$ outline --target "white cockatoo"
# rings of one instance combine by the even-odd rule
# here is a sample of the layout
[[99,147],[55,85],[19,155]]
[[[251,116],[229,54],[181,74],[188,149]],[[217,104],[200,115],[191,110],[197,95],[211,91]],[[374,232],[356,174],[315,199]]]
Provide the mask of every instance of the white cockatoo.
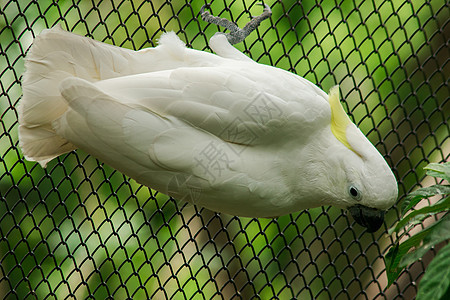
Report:
[[59,155],[80,148],[142,184],[171,196],[218,212],[250,217],[274,217],[309,208],[328,205],[349,209],[356,221],[372,233],[381,226],[385,210],[393,205],[398,195],[396,179],[382,156],[347,116],[339,102],[339,91],[336,86],[327,94],[308,80],[281,69],[257,63],[229,44],[239,42],[265,18],[271,15],[267,6],[262,15],[254,19],[242,31],[229,21],[215,17],[202,10],[204,20],[227,27],[232,32],[226,35],[219,32],[210,39],[210,46],[216,54],[186,48],[183,42],[172,32],[162,34],[157,47],[134,51],[110,45],[64,31],[58,26],[44,31],[36,38],[26,57],[26,71],[23,77],[23,95],[19,107],[19,144],[26,159],[39,162],[43,166]]

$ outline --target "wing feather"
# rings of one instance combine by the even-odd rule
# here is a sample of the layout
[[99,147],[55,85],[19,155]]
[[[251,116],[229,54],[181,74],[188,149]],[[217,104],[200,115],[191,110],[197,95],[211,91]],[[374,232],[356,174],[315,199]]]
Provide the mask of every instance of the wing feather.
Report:
[[[187,123],[191,126],[212,134],[229,143],[247,145],[263,144],[267,141],[272,141],[286,135],[292,135],[304,133],[311,134],[310,130],[319,130],[329,122],[330,116],[329,103],[315,89],[293,96],[292,91],[287,90],[285,99],[282,92],[273,88],[271,81],[277,80],[277,74],[258,74],[252,77],[247,71],[242,71],[246,67],[230,65],[229,67],[192,67],[128,76],[106,80],[94,84],[119,101],[133,107],[150,111],[164,117],[172,117]],[[296,81],[296,78],[288,80]]]

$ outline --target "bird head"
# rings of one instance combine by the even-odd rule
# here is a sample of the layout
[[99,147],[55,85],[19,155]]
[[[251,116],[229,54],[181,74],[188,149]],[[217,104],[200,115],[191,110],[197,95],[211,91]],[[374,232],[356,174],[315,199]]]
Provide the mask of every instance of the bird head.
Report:
[[336,86],[330,90],[329,97],[329,101],[331,109],[331,130],[333,134],[340,143],[338,149],[333,155],[337,157],[338,169],[340,173],[336,178],[334,186],[337,186],[336,196],[340,198],[342,206],[347,208],[357,223],[367,228],[367,231],[374,232],[380,228],[383,222],[385,210],[391,207],[395,202],[398,196],[397,182],[391,170],[383,157],[358,128],[351,121],[343,109],[339,101],[339,91]]

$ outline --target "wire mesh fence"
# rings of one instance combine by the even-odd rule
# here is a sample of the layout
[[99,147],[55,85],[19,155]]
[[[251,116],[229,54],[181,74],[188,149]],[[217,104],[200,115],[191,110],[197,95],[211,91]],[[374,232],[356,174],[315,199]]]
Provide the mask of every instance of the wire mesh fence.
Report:
[[[221,28],[202,22],[199,13],[206,1],[120,0],[79,1],[69,0],[52,1],[0,0],[0,116],[0,297],[15,299],[79,298],[228,299],[276,298],[319,299],[412,299],[427,262],[427,257],[406,270],[391,287],[387,288],[383,257],[393,240],[385,232],[399,217],[396,207],[388,211],[383,229],[373,234],[365,233],[345,211],[330,207],[311,209],[272,219],[241,218],[213,212],[177,201],[137,183],[79,150],[60,157],[43,169],[39,165],[25,161],[18,147],[17,130],[17,105],[21,97],[21,75],[24,70],[24,57],[35,36],[44,29],[60,24],[67,30],[115,45],[136,50],[153,46],[162,32],[173,31],[190,47],[209,52],[208,39]],[[401,197],[423,183],[424,175],[422,168],[428,163],[448,160],[450,151],[448,117],[450,113],[448,79],[449,2],[444,0],[418,1],[275,1],[266,1],[274,13],[237,48],[258,62],[278,67],[299,74],[326,90],[339,83],[346,111],[387,160],[398,180]],[[257,0],[216,1],[209,5],[212,13],[244,25],[250,17],[262,13]]]

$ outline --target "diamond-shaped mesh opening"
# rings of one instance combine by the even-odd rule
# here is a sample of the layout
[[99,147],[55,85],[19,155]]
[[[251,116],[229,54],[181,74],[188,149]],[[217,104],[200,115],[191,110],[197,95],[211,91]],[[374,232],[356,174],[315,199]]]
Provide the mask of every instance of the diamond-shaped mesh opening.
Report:
[[[140,185],[79,150],[52,161],[46,169],[24,160],[18,147],[17,132],[17,105],[21,95],[20,79],[24,69],[24,57],[35,36],[44,29],[60,24],[67,30],[115,45],[132,49],[150,48],[164,31],[174,31],[189,47],[210,52],[208,40],[219,28],[201,21],[199,11],[205,1],[122,0],[76,1],[63,0],[55,1],[4,0],[0,2],[0,274],[0,297],[22,299],[73,298],[234,299],[268,298],[292,299],[413,299],[427,263],[435,252],[406,270],[391,287],[387,288],[383,257],[393,241],[385,232],[400,217],[396,207],[388,212],[383,230],[370,235],[355,223],[346,212],[332,207],[311,209],[272,219],[239,218],[184,204]],[[278,67],[301,75],[326,90],[338,83],[346,101],[344,105],[351,117],[385,157],[398,179],[401,197],[423,183],[424,175],[423,167],[428,163],[448,160],[450,150],[448,117],[450,113],[448,79],[449,3],[443,0],[421,1],[275,1],[267,1],[274,13],[237,48],[258,62]],[[217,1],[211,3],[212,13],[244,25],[252,15],[259,15],[262,8],[253,0]]]

